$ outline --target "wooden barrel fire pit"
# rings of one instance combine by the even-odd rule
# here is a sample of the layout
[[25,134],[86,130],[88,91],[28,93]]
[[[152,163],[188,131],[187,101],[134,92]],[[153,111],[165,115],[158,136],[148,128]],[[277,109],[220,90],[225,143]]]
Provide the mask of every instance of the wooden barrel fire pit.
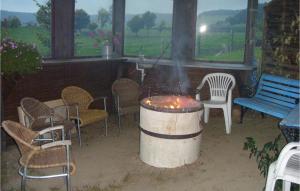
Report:
[[183,165],[192,163],[198,159],[200,152],[200,147],[202,127],[200,123],[202,112],[202,110],[199,102],[191,98],[183,96],[155,96],[146,98],[141,101],[140,114],[140,157],[142,161],[154,167],[167,168],[173,168],[183,166]]

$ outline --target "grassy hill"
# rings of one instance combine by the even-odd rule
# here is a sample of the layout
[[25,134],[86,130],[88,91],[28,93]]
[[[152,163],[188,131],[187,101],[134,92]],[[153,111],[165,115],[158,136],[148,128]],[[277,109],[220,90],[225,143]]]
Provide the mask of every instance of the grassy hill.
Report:
[[18,12],[7,11],[5,10],[1,10],[1,20],[5,20],[3,19],[15,16],[18,17],[22,24],[23,25],[27,23],[35,24],[37,23],[35,13]]
[[207,11],[199,14],[198,17],[197,23],[201,23],[206,24],[208,25],[217,23],[219,21],[223,21],[227,18],[231,17],[235,15],[240,11],[238,10],[214,10],[210,11]]

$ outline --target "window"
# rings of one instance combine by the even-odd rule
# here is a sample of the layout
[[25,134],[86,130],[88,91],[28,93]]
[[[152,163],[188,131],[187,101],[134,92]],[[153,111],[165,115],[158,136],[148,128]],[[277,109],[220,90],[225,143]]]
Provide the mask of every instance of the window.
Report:
[[260,64],[262,60],[262,51],[263,37],[264,27],[263,29],[264,23],[264,7],[267,3],[271,1],[272,0],[259,0],[258,3],[258,10],[256,16],[255,34],[256,38],[255,47],[254,52],[255,50],[255,58],[258,64]]
[[75,9],[74,22],[74,33],[75,47],[75,51],[74,56],[101,56],[102,52],[102,48],[105,43],[112,43],[113,38],[112,33],[112,0],[76,0]]
[[147,57],[159,57],[170,58],[171,45],[172,23],[172,18],[173,0],[150,0],[152,1],[144,0],[126,0],[125,21],[125,25],[124,54],[128,56],[134,56],[143,55]]
[[1,15],[1,38],[11,38],[12,40],[19,41],[35,45],[40,53],[44,57],[51,57],[51,4],[50,0],[35,0],[37,1],[29,0],[2,0]]
[[213,61],[233,61],[242,62],[244,59],[245,39],[246,35],[247,11],[247,0],[212,0],[208,1],[202,0],[198,0],[197,11],[196,38],[196,44],[195,55],[196,59],[200,60]]

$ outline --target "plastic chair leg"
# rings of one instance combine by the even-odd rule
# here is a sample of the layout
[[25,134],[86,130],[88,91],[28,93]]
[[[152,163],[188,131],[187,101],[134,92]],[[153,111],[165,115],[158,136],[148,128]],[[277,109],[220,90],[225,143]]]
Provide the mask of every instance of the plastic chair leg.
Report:
[[290,191],[291,186],[291,182],[283,180],[282,189],[284,191]]
[[223,110],[225,122],[226,132],[228,134],[230,134],[231,130],[230,124],[229,121],[228,111],[227,107],[224,107],[222,108]]
[[209,116],[210,108],[206,107],[204,107],[204,122],[207,123],[208,123]]
[[274,177],[274,175],[275,163],[273,163],[269,166],[267,179],[265,191],[274,191],[276,180]]

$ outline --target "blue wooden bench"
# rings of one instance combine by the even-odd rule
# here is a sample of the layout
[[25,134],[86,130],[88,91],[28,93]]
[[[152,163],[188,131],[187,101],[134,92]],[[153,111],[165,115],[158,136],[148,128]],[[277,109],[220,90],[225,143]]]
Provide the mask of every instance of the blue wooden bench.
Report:
[[257,88],[256,93],[253,97],[249,98],[235,98],[234,103],[241,106],[241,114],[240,123],[242,123],[244,114],[247,108],[260,112],[263,114],[267,114],[280,119],[284,119],[296,106],[299,102],[300,85],[300,81],[283,77],[267,74],[263,74],[260,79]]

